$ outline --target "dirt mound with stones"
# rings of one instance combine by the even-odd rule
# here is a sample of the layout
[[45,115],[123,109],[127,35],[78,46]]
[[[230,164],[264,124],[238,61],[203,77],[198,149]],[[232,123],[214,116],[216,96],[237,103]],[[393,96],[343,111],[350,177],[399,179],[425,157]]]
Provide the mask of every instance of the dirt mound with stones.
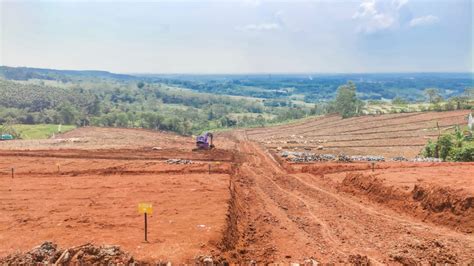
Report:
[[65,249],[59,248],[58,245],[52,242],[45,242],[40,245],[25,253],[13,254],[0,259],[0,264],[11,265],[25,265],[50,264],[73,265],[86,265],[123,264],[127,265],[136,262],[131,255],[121,250],[120,247],[111,245],[95,246],[89,243],[84,245]]
[[447,187],[441,187],[436,185],[423,183],[415,185],[410,191],[406,191],[397,187],[386,185],[383,180],[371,175],[366,175],[359,173],[348,173],[338,188],[343,191],[358,195],[364,195],[371,200],[388,206],[394,209],[413,215],[434,223],[448,226],[454,229],[467,233],[472,233],[474,230],[474,196],[461,189],[454,189]]

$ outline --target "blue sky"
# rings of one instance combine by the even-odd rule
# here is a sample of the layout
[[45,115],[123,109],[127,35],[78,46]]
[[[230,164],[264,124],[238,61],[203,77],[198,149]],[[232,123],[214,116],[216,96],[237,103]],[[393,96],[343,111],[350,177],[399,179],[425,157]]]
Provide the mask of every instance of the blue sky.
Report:
[[279,1],[252,0],[228,1],[149,1],[145,2],[25,1],[0,0],[0,65],[38,67],[62,69],[97,69],[123,73],[336,73],[373,72],[460,72],[473,71],[473,5],[471,0],[375,0]]

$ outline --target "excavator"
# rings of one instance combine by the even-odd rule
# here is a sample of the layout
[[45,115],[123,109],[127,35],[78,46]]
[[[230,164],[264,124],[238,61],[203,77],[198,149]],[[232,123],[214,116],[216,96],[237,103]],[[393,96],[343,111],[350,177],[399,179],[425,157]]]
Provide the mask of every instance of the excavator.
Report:
[[196,148],[193,150],[209,150],[215,148],[215,147],[213,144],[213,134],[209,132],[207,132],[204,134],[196,137]]

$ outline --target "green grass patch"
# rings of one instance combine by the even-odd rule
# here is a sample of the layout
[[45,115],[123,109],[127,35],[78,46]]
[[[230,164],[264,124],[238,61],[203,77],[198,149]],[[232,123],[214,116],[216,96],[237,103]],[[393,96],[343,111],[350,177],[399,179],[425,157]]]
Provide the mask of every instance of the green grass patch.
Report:
[[[16,124],[12,126],[15,131],[19,134],[22,139],[45,139],[51,137],[53,133],[58,134],[58,125],[54,124],[44,124],[30,125],[20,124]],[[77,127],[73,125],[61,125],[61,132],[63,133],[69,131]]]

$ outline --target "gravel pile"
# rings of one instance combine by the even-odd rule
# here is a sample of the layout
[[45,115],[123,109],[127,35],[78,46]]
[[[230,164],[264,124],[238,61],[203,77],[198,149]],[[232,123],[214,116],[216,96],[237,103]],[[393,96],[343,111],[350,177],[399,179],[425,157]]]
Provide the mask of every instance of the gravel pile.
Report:
[[[327,162],[331,161],[350,162],[384,162],[386,161],[384,156],[370,155],[360,155],[350,156],[343,154],[336,155],[332,154],[316,154],[309,152],[303,152],[289,151],[285,150],[280,152],[280,156],[286,159],[291,162],[301,163],[308,162]],[[398,156],[391,159],[392,161],[405,162],[409,161],[416,162],[441,162],[441,160],[437,158],[431,158],[417,157],[414,159],[410,160],[402,156]]]
[[359,156],[352,156],[350,157],[352,161],[376,161],[381,162],[385,161],[385,158],[382,156],[366,155],[368,156],[361,156],[357,155]]
[[409,161],[408,159],[402,156],[398,156],[391,159],[394,161],[398,161],[401,162],[405,161]]
[[107,265],[116,264],[128,265],[134,262],[133,257],[121,250],[118,246],[106,245],[97,247],[91,244],[87,244],[66,249],[59,249],[57,245],[48,241],[40,245],[25,253],[19,253],[10,255],[4,258],[0,258],[0,265],[41,265],[50,264],[73,265],[90,265],[94,264],[101,265]]
[[428,157],[417,157],[411,161],[416,162],[442,162],[442,160],[438,158]]
[[316,154],[308,152],[283,151],[280,153],[281,157],[285,158],[289,161],[294,162],[317,162],[338,161],[342,162],[363,161],[373,161],[382,162],[386,159],[382,156],[369,155],[365,156],[360,155],[354,156],[350,156],[343,154],[336,155],[332,154]]
[[305,162],[324,161],[335,161],[337,158],[337,156],[330,154],[317,154],[306,152],[299,152],[283,151],[281,154],[282,157],[287,158],[287,160],[294,162]]
[[353,161],[350,159],[352,158],[344,154],[339,154],[337,157],[337,161],[342,162],[349,162]]
[[194,161],[183,159],[170,159],[166,160],[166,163],[171,164],[192,164],[193,162]]

